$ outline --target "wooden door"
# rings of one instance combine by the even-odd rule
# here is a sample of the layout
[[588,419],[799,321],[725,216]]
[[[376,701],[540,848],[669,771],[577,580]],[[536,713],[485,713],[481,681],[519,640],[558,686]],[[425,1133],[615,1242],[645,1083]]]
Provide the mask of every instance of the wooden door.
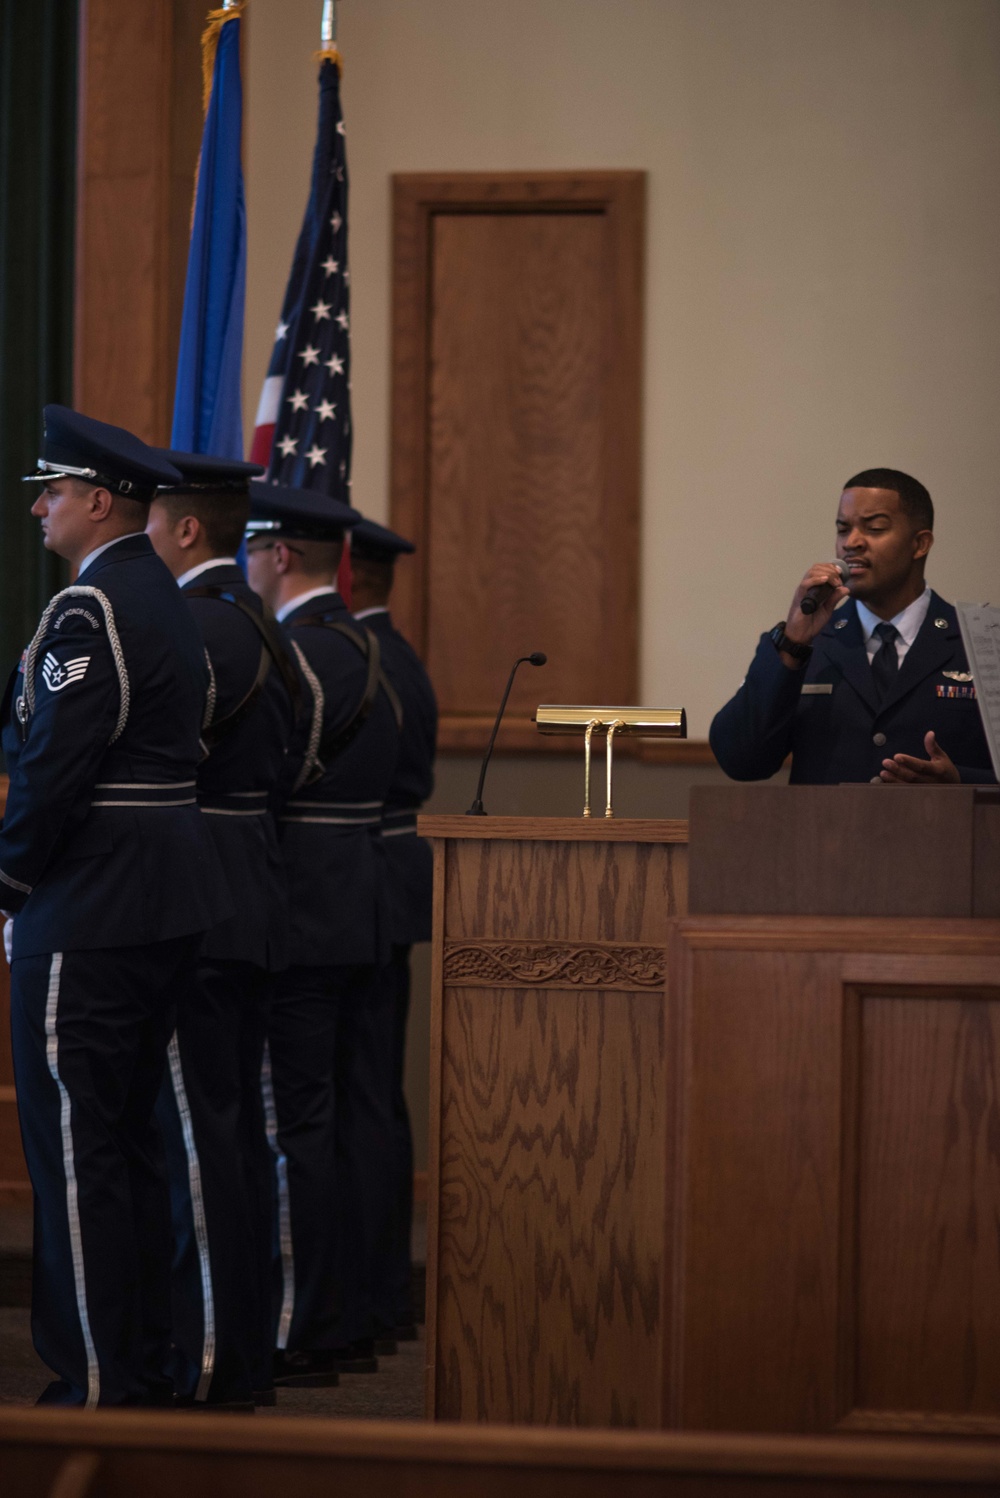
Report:
[[441,747],[464,748],[485,738],[511,663],[519,655],[542,649],[550,659],[544,672],[524,671],[515,685],[505,737],[508,747],[537,747],[530,717],[538,701],[629,702],[637,689],[638,502],[643,174],[398,176],[395,185],[393,490],[391,523],[419,543],[416,565],[401,570],[394,607],[401,624],[426,660],[441,703]]

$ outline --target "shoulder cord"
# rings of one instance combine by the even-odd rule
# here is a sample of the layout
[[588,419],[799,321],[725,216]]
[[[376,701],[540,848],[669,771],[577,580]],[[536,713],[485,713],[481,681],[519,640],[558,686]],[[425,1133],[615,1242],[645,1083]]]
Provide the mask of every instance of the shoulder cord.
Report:
[[261,640],[261,653],[255,680],[242,701],[226,717],[213,724],[215,692],[212,693],[212,711],[207,714],[202,737],[204,745],[209,752],[233,732],[246,719],[262,692],[273,660],[277,666],[297,716],[300,704],[299,684],[282,639],[269,612],[258,614],[226,587],[208,585],[185,592],[187,598],[211,598],[237,608],[253,625]]
[[204,655],[209,679],[202,725],[203,732],[208,729],[212,722],[214,715],[217,697],[217,687],[214,669],[207,647],[203,647]]
[[313,706],[308,743],[302,768],[293,786],[292,795],[306,784],[322,775],[323,767],[319,759],[319,750],[325,704],[325,699],[321,683],[311,667],[304,653],[296,641],[292,638],[291,643],[313,698]]
[[333,630],[350,641],[367,660],[368,668],[364,693],[347,723],[326,738],[318,746],[313,762],[321,775],[327,763],[346,749],[360,731],[371,712],[380,689],[385,692],[395,717],[398,731],[402,727],[403,713],[401,701],[381,666],[381,650],[376,636],[366,627],[360,632],[345,624],[331,620],[322,614],[295,621],[295,626],[317,626]]
[[45,637],[51,617],[64,600],[71,597],[87,597],[93,599],[102,611],[119,683],[120,701],[117,723],[109,741],[111,745],[120,737],[126,725],[130,704],[130,686],[123,652],[110,601],[104,593],[97,589],[86,585],[71,585],[53,597],[44,611],[26,654],[24,674],[24,700],[27,710],[25,721],[35,710],[34,671],[38,652]]

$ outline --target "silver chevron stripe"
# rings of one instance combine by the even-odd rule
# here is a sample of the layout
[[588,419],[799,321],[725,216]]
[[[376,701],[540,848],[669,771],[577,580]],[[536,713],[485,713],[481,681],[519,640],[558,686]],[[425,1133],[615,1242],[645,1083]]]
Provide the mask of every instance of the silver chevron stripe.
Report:
[[188,1178],[203,1297],[203,1344],[201,1369],[195,1397],[199,1402],[207,1399],[214,1371],[216,1346],[214,1300],[207,1228],[199,1160],[193,1132],[193,1123],[185,1087],[176,1031],[171,1039],[168,1050],[171,1081],[180,1120],[188,1168]]
[[66,1191],[67,1214],[76,1299],[87,1362],[87,1394],[85,1408],[92,1409],[98,1405],[100,1392],[100,1374],[98,1357],[90,1326],[87,1301],[85,1269],[79,1211],[78,1192],[72,1132],[71,1100],[59,1073],[57,1023],[60,984],[63,953],[52,953],[49,977],[45,1018],[46,1056],[49,1070],[58,1088],[60,1100],[60,1123]]

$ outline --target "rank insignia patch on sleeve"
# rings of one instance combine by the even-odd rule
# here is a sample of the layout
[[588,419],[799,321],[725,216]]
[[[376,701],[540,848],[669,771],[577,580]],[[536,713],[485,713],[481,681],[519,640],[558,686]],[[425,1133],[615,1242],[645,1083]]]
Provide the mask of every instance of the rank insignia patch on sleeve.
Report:
[[51,692],[56,692],[75,682],[79,681],[84,677],[91,658],[89,655],[60,663],[49,651],[46,655],[42,664],[42,674],[45,684]]

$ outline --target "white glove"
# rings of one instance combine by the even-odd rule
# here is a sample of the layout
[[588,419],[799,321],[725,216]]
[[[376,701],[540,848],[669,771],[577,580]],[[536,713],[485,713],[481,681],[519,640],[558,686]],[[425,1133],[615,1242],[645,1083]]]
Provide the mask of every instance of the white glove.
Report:
[[12,959],[12,947],[14,922],[13,918],[9,917],[5,919],[3,935],[3,939],[4,951],[9,966]]

